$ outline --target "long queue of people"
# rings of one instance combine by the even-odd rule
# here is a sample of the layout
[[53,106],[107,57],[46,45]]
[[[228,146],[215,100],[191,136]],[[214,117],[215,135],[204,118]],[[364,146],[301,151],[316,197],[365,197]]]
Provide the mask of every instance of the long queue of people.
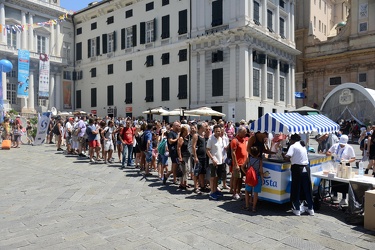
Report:
[[[222,120],[217,121],[176,121],[170,124],[156,121],[149,123],[130,118],[116,119],[111,118],[99,119],[84,116],[82,117],[68,118],[64,121],[59,117],[51,121],[46,142],[51,144],[54,136],[58,151],[63,151],[67,154],[77,155],[81,159],[89,159],[90,163],[121,164],[121,169],[130,168],[138,168],[144,176],[156,175],[164,185],[170,182],[182,189],[189,190],[200,195],[206,192],[210,200],[219,200],[223,195],[223,190],[227,189],[234,200],[240,200],[242,195],[241,191],[249,166],[253,168],[256,175],[257,183],[252,185],[245,184],[245,202],[244,209],[256,212],[257,199],[263,182],[262,156],[267,150],[264,143],[267,137],[260,133],[256,136],[248,130],[244,120],[236,124]],[[66,144],[66,150],[62,149],[62,144]],[[230,174],[230,181],[227,180]]]

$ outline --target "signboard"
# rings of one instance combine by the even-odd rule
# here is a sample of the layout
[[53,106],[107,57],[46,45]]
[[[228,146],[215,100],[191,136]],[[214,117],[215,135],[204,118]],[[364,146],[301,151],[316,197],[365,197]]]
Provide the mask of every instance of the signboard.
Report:
[[126,113],[132,113],[132,107],[126,107],[125,110]]
[[96,115],[97,114],[97,110],[91,110],[91,114]]
[[49,85],[50,67],[50,63],[47,54],[40,54],[39,69],[39,98],[48,98],[49,96]]
[[28,96],[29,82],[29,77],[30,57],[30,52],[27,50],[18,50],[18,78],[17,97],[20,98],[27,98]]

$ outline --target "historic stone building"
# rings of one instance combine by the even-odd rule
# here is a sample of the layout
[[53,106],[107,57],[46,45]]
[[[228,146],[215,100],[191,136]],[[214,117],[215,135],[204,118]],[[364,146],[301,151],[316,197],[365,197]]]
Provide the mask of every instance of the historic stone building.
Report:
[[[27,113],[32,113],[44,111],[54,106],[59,110],[63,110],[63,83],[66,88],[72,87],[72,79],[69,73],[64,74],[64,72],[73,72],[73,27],[67,15],[67,10],[60,8],[60,0],[43,0],[39,1],[31,0],[0,0],[0,24],[1,28],[0,37],[0,59],[6,59],[12,62],[13,66],[12,72],[2,74],[3,97],[5,101],[5,109],[13,109]],[[17,92],[20,87],[18,75],[19,71],[19,67],[18,58],[19,50],[29,51],[29,71],[24,73],[28,78],[26,84],[28,85],[24,92],[28,94],[27,98],[19,98]],[[48,56],[50,65],[47,96],[43,97],[39,96],[39,87],[40,59],[43,54]],[[72,109],[72,95],[65,97],[67,103],[71,105],[65,108]]]
[[[297,102],[297,106],[307,105],[320,108],[327,95],[338,85],[345,83],[356,83],[366,88],[375,88],[375,64],[374,60],[375,56],[375,15],[375,2],[367,0],[355,0],[327,1],[312,0],[310,1],[298,1],[297,6],[297,12],[304,15],[297,15],[298,24],[300,20],[304,25],[297,25],[296,29],[296,40],[297,48],[303,52],[297,60],[296,87],[297,91],[304,91],[306,98]],[[330,17],[327,16],[327,33],[322,35],[318,28],[314,26],[314,22],[313,13],[317,13],[321,2],[321,6],[327,6],[327,14],[330,12]],[[310,13],[309,19],[305,13]],[[299,12],[302,8],[305,12]]]

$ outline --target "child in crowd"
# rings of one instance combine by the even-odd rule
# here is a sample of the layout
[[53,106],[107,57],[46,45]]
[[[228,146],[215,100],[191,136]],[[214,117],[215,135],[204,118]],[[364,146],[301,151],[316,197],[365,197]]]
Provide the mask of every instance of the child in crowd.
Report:
[[[250,210],[250,206],[252,203],[252,212],[256,212],[256,207],[258,198],[258,194],[259,192],[260,194],[263,181],[263,172],[262,159],[260,153],[259,148],[253,145],[250,149],[250,153],[246,163],[242,166],[242,170],[245,174],[251,165],[254,169],[257,175],[258,183],[257,185],[253,187],[246,184],[245,187],[245,205],[244,209],[246,210]],[[250,196],[251,193],[251,198]]]

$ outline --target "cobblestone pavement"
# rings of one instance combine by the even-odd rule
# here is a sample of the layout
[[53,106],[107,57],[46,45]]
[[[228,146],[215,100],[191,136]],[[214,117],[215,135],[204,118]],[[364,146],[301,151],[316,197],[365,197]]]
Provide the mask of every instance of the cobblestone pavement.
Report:
[[82,160],[56,152],[54,146],[46,145],[35,147],[24,145],[19,149],[0,150],[0,170],[1,174],[0,191],[0,249],[216,249],[375,249],[375,235],[361,226],[346,225],[344,212],[325,203],[315,216],[305,215],[298,217],[292,215],[289,204],[280,205],[261,201],[256,213],[241,210],[244,201],[232,201],[228,192],[221,201],[209,201],[207,193],[200,196],[188,191],[181,191],[172,185],[163,186],[154,173],[151,177],[143,178],[136,169],[119,170],[120,165],[89,164],[88,160]]

